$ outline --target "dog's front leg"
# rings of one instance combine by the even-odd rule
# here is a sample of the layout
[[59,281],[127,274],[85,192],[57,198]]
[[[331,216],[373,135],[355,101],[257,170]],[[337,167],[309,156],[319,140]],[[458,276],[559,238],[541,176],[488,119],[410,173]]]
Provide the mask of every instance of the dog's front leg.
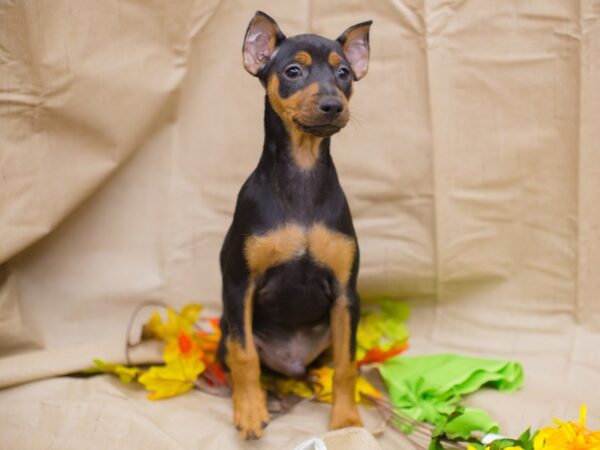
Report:
[[355,356],[355,348],[356,332],[360,311],[359,299],[357,294],[348,292],[337,297],[331,311],[331,323],[334,366],[333,391],[333,404],[330,421],[329,429],[336,429],[353,426],[362,426],[362,424],[354,398],[356,380],[357,376],[357,366]]
[[244,290],[224,285],[224,292],[229,335],[226,341],[226,363],[230,371],[230,379],[232,387],[234,414],[234,424],[239,431],[242,439],[256,439],[262,436],[269,420],[265,394],[260,385],[260,363],[252,332],[252,314],[255,284],[251,278]]

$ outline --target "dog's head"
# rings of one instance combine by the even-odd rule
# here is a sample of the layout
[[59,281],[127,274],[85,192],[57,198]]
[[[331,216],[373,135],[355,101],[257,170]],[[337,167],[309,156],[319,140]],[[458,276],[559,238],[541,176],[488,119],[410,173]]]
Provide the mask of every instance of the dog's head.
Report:
[[243,58],[244,66],[249,73],[258,77],[266,88],[269,101],[273,109],[282,120],[287,128],[320,137],[327,137],[337,132],[346,125],[350,117],[348,102],[352,94],[352,84],[366,75],[368,69],[369,49],[369,32],[371,21],[363,22],[348,28],[334,41],[317,35],[309,34],[286,38],[274,20],[263,12],[257,12],[248,26],[243,47]]

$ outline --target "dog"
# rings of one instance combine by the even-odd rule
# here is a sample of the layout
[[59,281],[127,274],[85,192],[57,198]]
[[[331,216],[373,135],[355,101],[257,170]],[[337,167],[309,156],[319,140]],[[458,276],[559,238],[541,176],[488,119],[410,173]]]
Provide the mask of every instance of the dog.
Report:
[[266,90],[264,119],[265,139],[260,161],[239,192],[231,226],[226,235],[220,255],[223,313],[221,320],[222,336],[219,346],[219,358],[228,376],[232,389],[235,425],[243,439],[256,439],[262,436],[269,420],[265,394],[260,385],[261,365],[286,376],[301,377],[311,363],[325,351],[332,350],[334,367],[333,394],[330,429],[362,425],[354,399],[357,368],[355,357],[356,331],[360,313],[360,302],[356,287],[359,264],[359,248],[348,203],[340,185],[330,153],[330,137],[342,129],[349,120],[349,103],[353,90],[353,83],[366,75],[368,69],[370,20],[347,28],[335,41],[311,33],[287,38],[272,17],[258,11],[249,23],[243,45],[243,65],[250,74],[258,78]]

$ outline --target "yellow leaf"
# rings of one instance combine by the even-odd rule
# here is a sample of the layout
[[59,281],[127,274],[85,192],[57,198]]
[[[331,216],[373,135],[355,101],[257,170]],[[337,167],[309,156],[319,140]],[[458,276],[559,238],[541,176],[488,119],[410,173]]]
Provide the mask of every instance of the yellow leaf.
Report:
[[[333,377],[334,369],[330,367],[323,367],[311,370],[308,377],[312,377],[315,387],[316,392],[320,394],[317,400],[324,402],[332,402]],[[361,399],[361,395],[370,395],[381,399],[382,394],[376,389],[363,377],[359,376],[357,379],[355,389],[355,402],[359,402]]]
[[153,366],[139,377],[138,381],[145,386],[147,390],[152,391],[147,397],[152,400],[156,400],[175,396],[189,391],[200,374],[204,371],[205,367],[203,362],[195,358],[176,358],[169,361],[167,365],[163,366]]
[[362,395],[368,395],[372,396],[376,398],[381,398],[382,394],[370,383],[364,378],[359,376],[357,380],[355,392],[355,402],[359,402]]
[[322,367],[316,369],[310,370],[309,374],[309,378],[314,382],[315,391],[320,394],[317,400],[324,402],[332,402],[333,373],[333,369],[329,367]]
[[119,377],[121,382],[125,384],[129,384],[141,373],[140,369],[133,367],[129,367],[121,365],[117,365],[114,371]]
[[143,338],[158,338],[167,341],[174,340],[178,338],[180,331],[191,333],[202,310],[202,306],[197,304],[191,304],[183,307],[180,313],[172,308],[167,308],[167,320],[164,322],[159,312],[155,312],[151,317],[148,322],[143,328]]
[[152,315],[147,323],[143,326],[142,333],[142,339],[149,339],[156,338],[163,339],[164,330],[164,325],[161,317],[159,312],[155,311]]
[[141,370],[135,367],[129,367],[122,365],[107,363],[99,359],[94,359],[95,367],[84,371],[87,373],[111,373],[117,375],[122,383],[127,384],[131,383],[141,372]]
[[368,308],[363,309],[357,331],[357,351],[356,356],[358,361],[362,360],[369,351],[375,348],[379,348],[382,352],[386,352],[391,349],[407,342],[408,338],[408,331],[404,323],[408,318],[409,311],[407,305],[400,303],[385,300],[380,302],[377,309]]
[[304,398],[308,398],[314,395],[313,391],[305,381],[296,379],[288,378],[281,378],[276,381],[277,390],[284,394],[294,394]]
[[198,304],[190,304],[183,307],[180,313],[181,318],[183,319],[193,326],[198,319],[203,308],[203,306]]
[[182,357],[181,351],[180,351],[178,343],[176,342],[169,342],[164,345],[163,350],[163,359],[166,364],[168,364],[172,361],[176,360]]

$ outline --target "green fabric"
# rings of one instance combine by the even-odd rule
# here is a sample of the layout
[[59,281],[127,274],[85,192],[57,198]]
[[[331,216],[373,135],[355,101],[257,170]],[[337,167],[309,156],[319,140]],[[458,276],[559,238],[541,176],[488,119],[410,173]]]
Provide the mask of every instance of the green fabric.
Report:
[[[451,413],[464,395],[477,391],[485,385],[506,392],[512,392],[521,387],[523,382],[523,373],[522,366],[516,362],[492,360],[449,354],[412,357],[399,356],[382,363],[380,371],[389,391],[392,404],[419,421],[426,421],[436,425],[442,423],[447,415]],[[473,408],[466,408],[464,414],[449,423],[446,430],[449,434],[466,437],[471,431],[498,432],[498,426],[485,411]]]

